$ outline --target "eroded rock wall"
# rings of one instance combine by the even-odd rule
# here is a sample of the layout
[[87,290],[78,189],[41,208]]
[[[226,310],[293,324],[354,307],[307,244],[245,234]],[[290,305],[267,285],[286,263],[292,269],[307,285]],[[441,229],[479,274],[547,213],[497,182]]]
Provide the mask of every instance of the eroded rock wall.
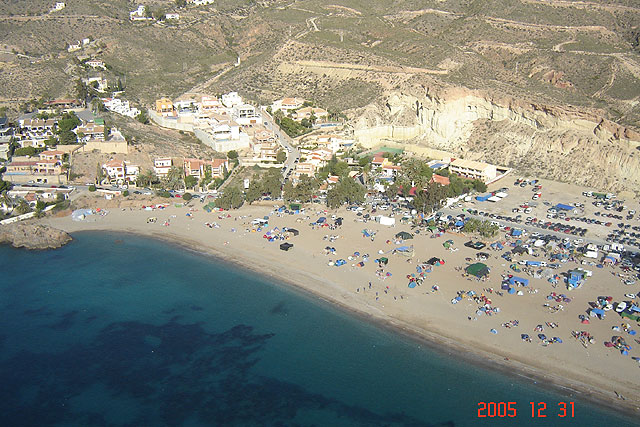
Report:
[[478,92],[461,89],[446,90],[438,94],[432,94],[427,87],[406,91],[389,93],[384,102],[371,105],[358,112],[354,121],[354,134],[365,146],[374,146],[378,141],[386,139],[427,146],[471,159],[486,161],[515,168],[519,171],[553,179],[575,182],[607,190],[640,190],[640,134],[602,118],[599,111],[586,111],[566,107],[541,105],[520,100],[495,98]]

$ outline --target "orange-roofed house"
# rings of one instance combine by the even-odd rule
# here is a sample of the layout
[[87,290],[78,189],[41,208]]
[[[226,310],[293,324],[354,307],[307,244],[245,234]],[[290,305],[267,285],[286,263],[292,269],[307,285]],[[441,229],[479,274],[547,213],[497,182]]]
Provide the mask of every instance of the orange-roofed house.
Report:
[[305,101],[304,99],[300,98],[285,98],[276,101],[271,105],[273,113],[274,112],[280,109],[283,113],[288,114],[293,111],[302,107]]
[[167,98],[163,98],[156,100],[156,113],[164,117],[173,116],[175,115],[174,108],[173,104],[171,100]]
[[192,176],[197,178],[198,180],[205,176],[205,167],[207,162],[204,160],[188,158],[184,158],[184,168],[185,176]]
[[450,180],[448,177],[442,176],[435,174],[433,174],[430,182],[435,183],[437,183],[443,186],[446,186],[450,184]]
[[39,155],[40,159],[45,160],[62,160],[63,156],[65,153],[63,151],[57,150],[48,150],[41,152]]
[[213,159],[211,163],[212,178],[224,178],[225,172],[229,170],[229,164],[227,159]]

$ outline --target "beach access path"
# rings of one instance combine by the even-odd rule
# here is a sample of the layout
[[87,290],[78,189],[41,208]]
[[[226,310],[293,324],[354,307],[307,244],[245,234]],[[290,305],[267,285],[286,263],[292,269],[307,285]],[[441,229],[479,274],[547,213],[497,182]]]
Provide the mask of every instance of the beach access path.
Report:
[[[499,296],[484,289],[500,290],[501,273],[509,271],[509,263],[492,251],[487,263],[491,269],[490,278],[485,282],[464,277],[458,269],[470,263],[464,259],[476,256],[476,251],[462,245],[469,237],[448,233],[436,239],[421,233],[401,244],[415,246],[415,257],[411,259],[388,252],[395,247],[394,236],[400,231],[411,231],[407,226],[386,227],[374,222],[361,223],[356,215],[343,209],[335,212],[344,218],[344,225],[335,230],[309,226],[319,216],[331,217],[332,212],[316,214],[323,207],[316,205],[307,208],[308,219],[303,215],[274,215],[273,206],[246,206],[236,211],[207,213],[197,203],[191,208],[170,206],[163,210],[147,211],[139,208],[111,209],[106,216],[93,215],[82,221],[72,221],[70,216],[43,219],[46,223],[71,233],[94,230],[134,233],[159,239],[236,263],[276,282],[294,286],[360,315],[418,338],[424,338],[452,355],[476,355],[488,365],[531,378],[570,394],[592,399],[609,406],[637,415],[640,404],[639,365],[630,356],[640,356],[636,343],[629,357],[602,344],[614,335],[623,335],[632,343],[633,338],[612,330],[624,320],[611,310],[604,320],[592,319],[590,325],[583,325],[578,318],[599,295],[612,295],[615,301],[621,301],[631,288],[622,284],[609,268],[596,269],[582,288],[568,292],[561,283],[555,288],[545,280],[531,278],[530,289],[538,292]],[[298,229],[301,233],[287,241],[295,245],[288,253],[280,250],[280,241],[270,242],[263,237],[265,230],[255,231],[250,220],[270,215],[268,229],[288,227]],[[466,298],[454,305],[451,301],[461,289],[487,295],[501,311],[493,316],[476,316],[478,304]],[[407,274],[416,273],[416,265],[433,257],[442,258],[446,264],[434,267],[420,287],[408,288]],[[544,306],[548,294],[554,291],[570,295],[572,302],[563,304],[565,309],[554,313]],[[533,330],[538,325],[544,325],[547,337],[562,337],[563,343],[543,346]],[[596,338],[596,343],[585,347],[570,336],[573,330],[586,330]],[[377,266],[374,261],[382,250],[390,260],[385,270],[393,275],[376,275]],[[370,256],[363,268],[355,266],[363,257],[347,260],[356,251]],[[376,231],[375,239],[364,237],[361,231],[366,228]],[[327,265],[341,257],[348,263],[340,267]],[[455,251],[444,249],[443,242],[453,239]],[[518,327],[506,328],[501,324],[518,319]],[[325,255],[325,246],[335,247],[337,254]],[[531,343],[524,342],[520,336],[526,333],[534,339]],[[565,264],[559,272],[578,266]],[[550,329],[545,322],[557,323],[558,327]],[[148,217],[157,217],[157,222],[147,223]],[[332,235],[338,237],[331,242],[323,238]],[[616,393],[623,395],[627,400],[616,400]],[[469,402],[474,409],[478,402]],[[205,223],[218,225],[209,228]]]

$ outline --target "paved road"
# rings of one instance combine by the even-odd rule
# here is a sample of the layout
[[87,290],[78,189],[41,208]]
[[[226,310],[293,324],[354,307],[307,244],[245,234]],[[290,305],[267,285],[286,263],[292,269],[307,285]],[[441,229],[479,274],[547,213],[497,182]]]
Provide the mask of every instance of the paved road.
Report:
[[268,113],[264,107],[261,107],[260,110],[264,126],[275,134],[278,141],[287,151],[287,158],[283,172],[283,177],[286,179],[291,171],[295,168],[296,160],[299,160],[300,156],[300,152],[293,144],[293,140],[283,131],[275,123],[272,116]]

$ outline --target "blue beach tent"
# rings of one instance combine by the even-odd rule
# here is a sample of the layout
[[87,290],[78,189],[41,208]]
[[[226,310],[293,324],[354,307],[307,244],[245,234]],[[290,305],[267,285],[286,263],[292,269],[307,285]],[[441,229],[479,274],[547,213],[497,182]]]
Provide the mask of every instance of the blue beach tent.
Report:
[[509,283],[512,285],[520,284],[524,286],[528,286],[529,284],[529,279],[514,276],[510,278],[509,279]]

